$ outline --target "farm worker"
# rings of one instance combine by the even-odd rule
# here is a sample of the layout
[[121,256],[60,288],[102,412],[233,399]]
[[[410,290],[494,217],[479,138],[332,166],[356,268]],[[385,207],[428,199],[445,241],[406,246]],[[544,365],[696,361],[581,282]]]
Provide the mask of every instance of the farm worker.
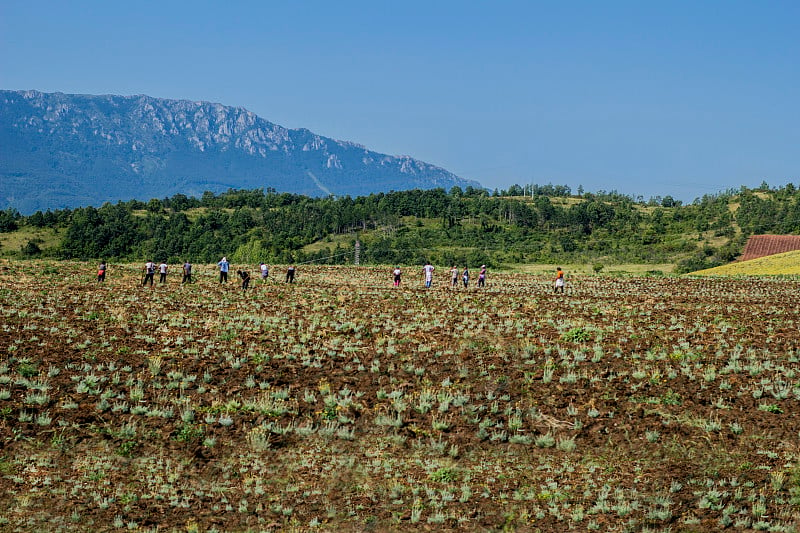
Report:
[[189,261],[185,261],[183,265],[183,271],[182,284],[185,283],[191,283],[192,281],[191,275],[192,267],[191,263]]
[[477,282],[478,287],[485,287],[486,269],[486,265],[482,265],[481,268],[478,279],[478,284]]
[[467,267],[465,266],[462,276],[462,278],[463,284],[465,288],[468,287],[469,277],[469,272]]
[[564,293],[565,279],[563,270],[558,266],[557,270],[554,287],[554,293],[558,293],[559,291],[563,294]]
[[458,268],[454,265],[453,265],[450,271],[451,277],[451,287],[456,287],[458,283],[459,272]]
[[97,279],[98,282],[104,282],[105,280],[106,269],[106,265],[105,261],[101,261],[101,262],[98,268]]
[[435,269],[428,261],[423,268],[425,279],[425,287],[430,289],[432,282],[432,276]]
[[394,281],[394,285],[395,287],[399,287],[401,282],[401,270],[399,266],[397,266],[393,271]]
[[226,257],[223,257],[221,261],[217,263],[220,271],[219,283],[227,283],[228,278],[229,264]]
[[269,273],[269,268],[266,264],[262,262],[260,266],[261,277],[263,281],[266,281],[268,277]]
[[164,283],[166,282],[167,272],[168,267],[166,262],[162,262],[159,266],[160,278],[160,283]]
[[288,267],[286,275],[286,283],[293,283],[296,269],[297,268],[293,265],[292,265]]
[[146,262],[143,270],[145,274],[142,281],[142,285],[145,286],[149,280],[150,285],[152,286],[154,281],[155,268],[156,268],[153,261]]
[[248,288],[250,280],[250,277],[249,272],[245,271],[237,271],[237,273],[240,277],[242,280],[242,290],[244,291]]

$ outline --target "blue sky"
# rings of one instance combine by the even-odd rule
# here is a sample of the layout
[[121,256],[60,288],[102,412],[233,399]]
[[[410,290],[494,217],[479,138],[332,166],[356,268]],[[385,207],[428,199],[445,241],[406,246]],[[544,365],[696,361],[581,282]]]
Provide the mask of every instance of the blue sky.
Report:
[[800,1],[728,1],[418,2],[339,1],[260,2],[39,2],[4,0],[0,5],[0,87],[87,94],[145,94],[156,97],[212,101],[246,108],[270,121],[291,128],[303,127],[325,136],[357,142],[384,153],[405,154],[438,165],[492,188],[506,188],[514,183],[551,183],[651,197],[670,195],[685,201],[742,185],[798,183],[800,163]]

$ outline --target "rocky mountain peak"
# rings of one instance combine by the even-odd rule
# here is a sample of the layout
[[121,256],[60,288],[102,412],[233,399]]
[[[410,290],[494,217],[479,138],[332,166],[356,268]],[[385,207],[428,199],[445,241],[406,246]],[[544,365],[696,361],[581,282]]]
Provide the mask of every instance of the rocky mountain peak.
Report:
[[262,118],[245,109],[217,103],[162,99],[147,96],[79,95],[33,91],[0,91],[0,208],[11,206],[23,211],[101,203],[120,199],[162,197],[179,193],[193,195],[236,188],[272,188],[279,191],[313,195],[361,195],[380,191],[459,186],[481,186],[475,182],[464,180],[443,169],[406,156],[398,157],[374,152],[359,144],[322,137],[306,129],[287,129]]

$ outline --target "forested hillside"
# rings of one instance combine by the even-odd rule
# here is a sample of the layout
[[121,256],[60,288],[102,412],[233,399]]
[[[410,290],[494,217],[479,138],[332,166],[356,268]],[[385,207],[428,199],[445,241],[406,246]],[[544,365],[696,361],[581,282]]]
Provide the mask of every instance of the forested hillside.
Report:
[[365,197],[317,198],[259,190],[235,191],[219,194],[206,193],[200,198],[178,195],[160,200],[122,202],[95,207],[39,212],[25,217],[10,209],[0,213],[0,240],[4,256],[46,256],[87,259],[216,262],[222,254],[237,262],[294,262],[315,261],[332,264],[353,262],[355,241],[360,241],[360,262],[415,264],[430,260],[437,264],[504,265],[524,263],[581,262],[596,264],[633,263],[677,263],[681,272],[723,264],[737,257],[749,235],[767,233],[800,234],[800,194],[792,183],[775,189],[765,185],[757,189],[743,188],[705,197],[685,206],[670,197],[642,200],[611,192],[573,194],[566,186],[514,187],[492,194],[478,188],[419,190],[373,194]]

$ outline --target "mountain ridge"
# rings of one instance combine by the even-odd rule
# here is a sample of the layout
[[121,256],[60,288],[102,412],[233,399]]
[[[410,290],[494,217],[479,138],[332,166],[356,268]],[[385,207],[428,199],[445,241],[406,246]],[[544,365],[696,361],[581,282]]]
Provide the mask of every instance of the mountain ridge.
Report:
[[1,90],[0,95],[0,208],[12,207],[24,212],[46,209],[98,204],[108,201],[164,197],[179,193],[191,195],[235,189],[270,188],[278,191],[311,195],[354,195],[419,188],[482,187],[477,182],[465,180],[440,167],[405,156],[394,156],[371,151],[361,144],[324,137],[304,128],[290,129],[273,123],[245,109],[211,102],[156,98],[145,95],[87,95]]

